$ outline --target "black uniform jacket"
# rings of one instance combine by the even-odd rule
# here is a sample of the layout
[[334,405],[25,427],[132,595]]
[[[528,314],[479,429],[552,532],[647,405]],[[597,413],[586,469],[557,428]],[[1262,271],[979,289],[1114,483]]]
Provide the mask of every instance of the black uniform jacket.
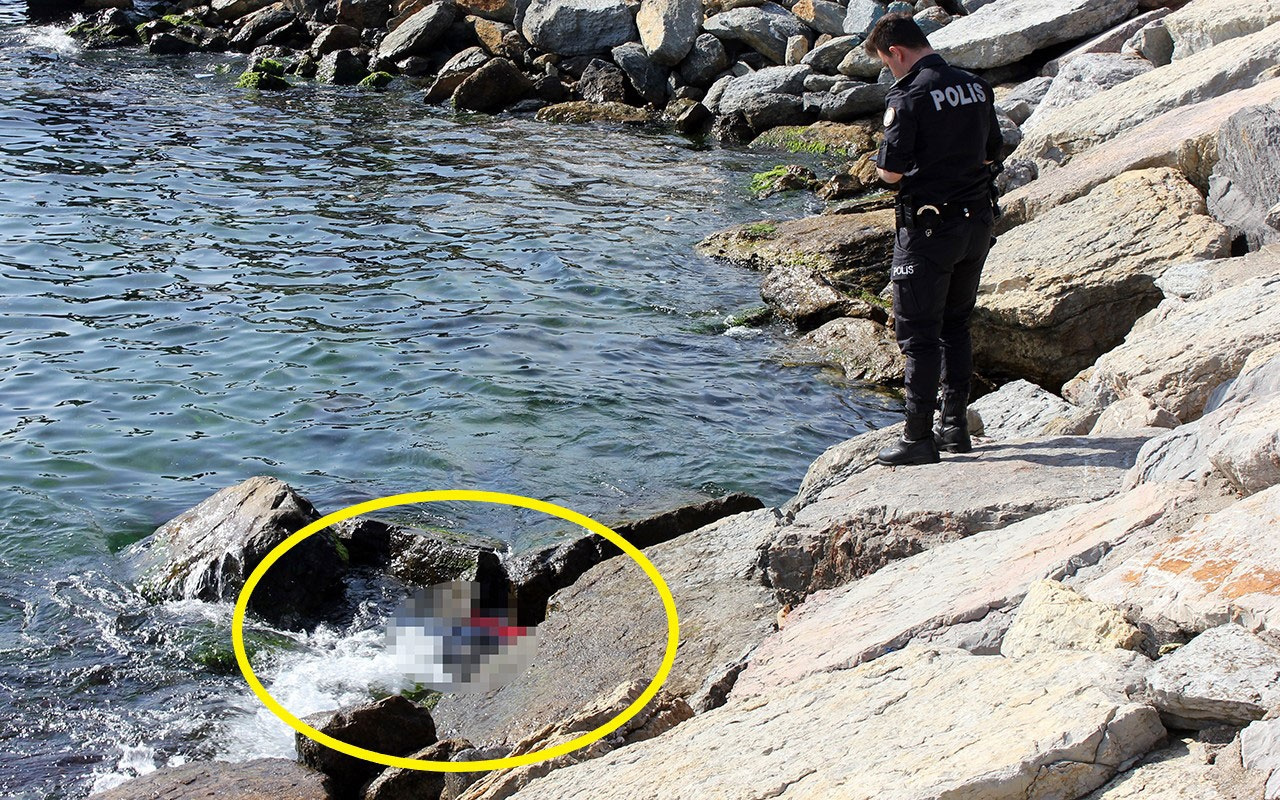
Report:
[[918,60],[910,72],[895,83],[886,96],[884,141],[877,158],[878,165],[885,170],[903,174],[900,189],[917,206],[978,200],[989,196],[989,175],[984,162],[998,160],[1003,142],[994,107],[994,91],[986,81],[969,72],[948,65],[939,54],[931,54]]

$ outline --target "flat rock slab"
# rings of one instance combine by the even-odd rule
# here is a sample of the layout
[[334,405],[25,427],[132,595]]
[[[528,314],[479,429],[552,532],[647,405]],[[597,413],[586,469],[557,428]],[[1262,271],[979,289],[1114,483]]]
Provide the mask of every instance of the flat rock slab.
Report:
[[983,424],[983,436],[990,439],[1003,441],[1039,437],[1048,424],[1061,417],[1071,416],[1078,409],[1050,392],[1025,380],[1016,380],[1002,386],[996,391],[983,396],[970,405],[970,409],[978,412]]
[[690,720],[664,736],[613,752],[595,761],[555,772],[519,793],[520,800],[580,798],[819,798],[920,800],[943,797],[1003,800],[1080,796],[1110,779],[1119,765],[1148,751],[1165,733],[1153,708],[1129,700],[1125,693],[1140,681],[1144,658],[1133,653],[1060,653],[1021,660],[973,656],[963,651],[911,648],[855,669],[813,676],[750,701],[730,704]]
[[1175,416],[1181,423],[1196,420],[1203,414],[1212,391],[1238,374],[1251,352],[1280,341],[1280,276],[1252,279],[1196,303],[1167,300],[1137,322],[1122,344],[1104,355],[1062,389],[1065,397],[1078,405],[1101,409],[1116,401],[1136,394],[1146,397]]
[[988,69],[1013,63],[1045,47],[1096,34],[1125,19],[1137,8],[1138,0],[997,0],[971,14],[959,17],[930,37],[931,44],[953,65],[968,69]]
[[[538,650],[533,666],[513,682],[490,693],[444,696],[432,713],[440,731],[477,742],[518,741],[577,712],[626,680],[650,681],[656,672],[666,645],[667,623],[658,595],[646,575],[628,558],[618,557],[593,567],[571,586],[552,595],[546,621],[538,627]],[[717,666],[734,661],[773,629],[778,606],[758,576],[757,553],[780,523],[776,510],[764,509],[727,518],[676,539],[644,550],[673,592],[680,619],[681,643],[677,660],[664,689],[681,697],[694,693]]]
[[1180,728],[1197,729],[1222,725],[1243,726],[1260,719],[1272,708],[1280,707],[1280,649],[1238,625],[1227,624],[1206,631],[1181,648],[1159,660],[1148,675],[1151,699],[1167,723]]
[[981,532],[1000,528],[1050,510],[1104,498],[1119,491],[1145,437],[1116,437],[1047,439],[980,447],[969,454],[950,457],[940,464],[913,467],[906,471],[878,468],[859,473],[830,488],[796,514],[790,525],[778,530],[768,549],[768,576],[771,585],[787,600],[795,601],[817,590],[835,587],[871,573],[896,560]]
[[1280,530],[1280,487],[1274,487],[1210,515],[1180,535],[1145,549],[1081,589],[1082,593],[1095,600],[1132,606],[1147,620],[1166,621],[1185,631],[1196,632],[1234,621],[1253,631],[1280,631],[1280,553],[1276,532]]
[[1104,551],[1158,520],[1180,499],[1193,495],[1190,484],[1147,485],[1118,497],[1050,512],[995,531],[984,532],[893,563],[870,576],[834,590],[816,593],[790,614],[784,627],[761,644],[735,686],[733,697],[762,694],[815,673],[846,669],[898,648],[922,632],[983,618],[989,611],[1018,606],[1033,581],[1064,577],[1083,564],[1096,563]]
[[1088,195],[1052,210],[1002,236],[992,250],[984,268],[973,324],[974,359],[979,368],[994,374],[1024,377],[1054,389],[1120,343],[1138,318],[1158,304],[1162,296],[1153,281],[1172,263],[1229,255],[1230,237],[1228,230],[1208,216],[1202,194],[1179,174],[1168,167],[1126,173],[1094,189]]
[[999,230],[1007,230],[1032,219],[1050,209],[1083,196],[1096,187],[1125,172],[1156,167],[1168,167],[1180,170],[1196,187],[1207,188],[1211,171],[1218,158],[1218,133],[1229,118],[1241,109],[1280,100],[1280,80],[1271,80],[1190,105],[1169,110],[1075,157],[1064,167],[1044,171],[1038,179],[1005,195],[1000,201],[1005,214],[999,223]]
[[796,512],[816,500],[825,490],[842,482],[851,476],[873,469],[881,469],[874,462],[877,453],[901,437],[903,425],[899,423],[875,429],[831,446],[812,462],[795,496],[784,506],[784,512],[793,518]]
[[93,795],[94,800],[187,800],[204,797],[232,800],[259,800],[266,797],[275,800],[331,800],[332,796],[326,775],[286,759],[259,759],[241,763],[208,762],[190,763],[177,767],[160,769],[105,792]]
[[1271,70],[1280,58],[1280,26],[1273,25],[1249,36],[1245,36],[1158,68],[1089,98],[1052,112],[1038,122],[1036,130],[1025,137],[1013,156],[1035,160],[1044,174],[1089,149],[1170,110],[1200,102],[1240,89],[1248,88],[1275,77]]
[[1208,49],[1220,43],[1262,30],[1280,19],[1280,0],[1213,0],[1213,2],[1191,2],[1165,18],[1165,25],[1174,43],[1173,59],[1180,59]]
[[758,269],[799,266],[821,274],[838,288],[855,293],[862,289],[876,294],[887,285],[893,244],[894,216],[892,211],[875,211],[861,214],[825,215],[775,223],[770,222],[741,225],[709,236],[696,246],[699,253]]

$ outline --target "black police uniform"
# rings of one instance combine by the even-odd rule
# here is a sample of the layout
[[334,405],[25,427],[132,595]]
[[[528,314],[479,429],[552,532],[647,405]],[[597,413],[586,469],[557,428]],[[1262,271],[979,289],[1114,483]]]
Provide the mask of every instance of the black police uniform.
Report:
[[930,54],[920,59],[888,92],[884,119],[885,136],[876,161],[882,169],[902,174],[897,207],[898,221],[891,272],[896,338],[907,360],[905,379],[908,441],[932,436],[932,423],[940,382],[944,389],[943,412],[963,415],[970,391],[972,364],[969,318],[974,307],[982,267],[993,239],[994,210],[989,163],[999,160],[1002,138],[994,107],[994,92],[989,84],[974,74],[949,66],[939,54]]

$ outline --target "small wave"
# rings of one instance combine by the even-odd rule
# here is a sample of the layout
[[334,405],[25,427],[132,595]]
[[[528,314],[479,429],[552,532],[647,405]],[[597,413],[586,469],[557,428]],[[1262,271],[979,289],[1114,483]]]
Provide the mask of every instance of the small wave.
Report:
[[[156,750],[148,745],[128,746],[121,746],[121,756],[113,768],[98,768],[91,776],[90,795],[110,790],[133,779],[156,771],[159,767],[156,762]],[[181,755],[174,755],[165,762],[164,766],[175,767],[186,763],[187,759]]]
[[81,47],[77,41],[66,33],[67,29],[83,20],[83,16],[77,15],[66,25],[57,25],[25,26],[19,30],[21,37],[20,41],[33,49],[45,51],[50,51],[63,55],[73,55],[81,51]]

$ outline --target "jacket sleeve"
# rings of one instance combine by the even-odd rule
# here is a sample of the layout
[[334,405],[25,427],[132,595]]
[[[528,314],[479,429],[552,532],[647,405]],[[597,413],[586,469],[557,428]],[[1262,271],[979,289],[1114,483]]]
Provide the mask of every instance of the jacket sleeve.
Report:
[[877,165],[884,170],[903,174],[910,173],[916,166],[915,152],[916,124],[911,109],[909,99],[905,92],[891,90],[886,99],[886,110],[884,118],[885,129],[883,142],[876,159]]
[[986,160],[997,163],[1002,161],[1001,156],[1004,145],[1003,136],[995,109],[994,100],[994,90],[988,85],[985,89],[990,100],[989,111],[989,127],[986,146]]

